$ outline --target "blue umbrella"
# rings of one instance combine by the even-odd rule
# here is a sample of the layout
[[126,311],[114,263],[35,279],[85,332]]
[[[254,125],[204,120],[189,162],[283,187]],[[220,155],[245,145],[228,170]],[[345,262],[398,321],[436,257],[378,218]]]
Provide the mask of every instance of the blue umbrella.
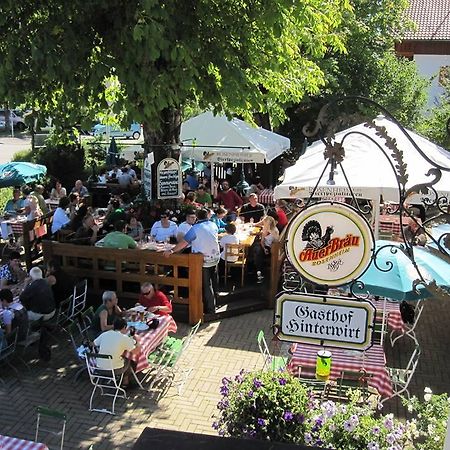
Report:
[[46,174],[47,170],[46,166],[25,162],[12,162],[0,165],[0,187],[6,187],[17,186],[36,181]]
[[[399,247],[399,242],[379,240],[376,244],[376,250],[380,249],[376,256],[376,265],[373,260],[368,269],[358,280],[364,283],[364,288],[358,288],[355,284],[353,291],[358,294],[369,293],[397,300],[415,300],[432,296],[421,284],[417,288],[418,292],[413,288],[414,281],[421,278],[411,261]],[[445,288],[450,288],[450,272],[449,260],[436,252],[417,246],[414,249],[414,259],[423,278],[428,282],[435,280],[438,286]],[[392,245],[398,248],[394,252],[391,246],[381,248],[387,245]]]

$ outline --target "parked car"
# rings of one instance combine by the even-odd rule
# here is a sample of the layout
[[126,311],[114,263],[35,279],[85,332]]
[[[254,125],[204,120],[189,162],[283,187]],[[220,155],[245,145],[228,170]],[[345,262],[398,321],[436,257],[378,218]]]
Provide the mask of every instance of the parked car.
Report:
[[[23,118],[14,112],[15,111],[10,110],[10,117],[12,120],[13,125],[14,129],[18,130],[19,131],[24,131],[26,128],[25,122]],[[6,118],[5,109],[0,109],[0,128],[4,128],[6,124]]]
[[[109,135],[112,137],[121,137],[128,138],[139,139],[141,135],[141,125],[138,123],[132,123],[128,130],[123,130],[112,125],[109,130]],[[93,127],[92,132],[94,136],[105,135],[107,134],[107,126],[102,124],[98,124]]]

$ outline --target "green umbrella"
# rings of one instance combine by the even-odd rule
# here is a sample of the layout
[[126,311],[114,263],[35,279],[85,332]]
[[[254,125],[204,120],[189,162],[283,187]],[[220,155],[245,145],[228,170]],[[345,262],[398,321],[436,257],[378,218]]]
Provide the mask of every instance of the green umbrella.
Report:
[[47,170],[46,166],[25,162],[12,162],[0,165],[0,187],[5,187],[18,186],[39,180],[43,176],[46,174]]

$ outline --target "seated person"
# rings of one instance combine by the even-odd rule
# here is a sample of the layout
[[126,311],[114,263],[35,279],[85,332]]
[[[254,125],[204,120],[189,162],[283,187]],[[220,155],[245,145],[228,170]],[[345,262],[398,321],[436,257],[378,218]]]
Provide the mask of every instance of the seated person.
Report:
[[270,253],[273,242],[278,241],[279,239],[279,232],[274,218],[270,216],[266,216],[262,221],[263,228],[261,234],[261,238],[259,242],[255,241],[255,242],[250,249],[251,254],[257,273],[258,282],[262,281],[264,277],[263,275],[264,265],[264,257],[271,254]]
[[132,208],[132,203],[131,198],[129,193],[125,192],[121,194],[120,193],[119,199],[120,207],[125,211],[127,211],[131,206]]
[[166,295],[162,292],[158,290],[155,290],[153,285],[150,282],[146,282],[141,285],[141,292],[138,300],[139,304],[147,308],[151,312],[161,315],[170,315],[172,312],[172,305]]
[[30,194],[25,200],[24,205],[24,211],[27,217],[28,222],[38,218],[42,216],[42,210],[40,209],[38,200],[35,196]]
[[5,326],[6,336],[8,336],[14,329],[18,328],[18,341],[25,340],[28,329],[28,316],[26,310],[19,300],[15,301],[14,300],[12,292],[8,289],[2,289],[0,292],[0,300],[3,310],[2,321]]
[[108,180],[107,179],[107,173],[106,169],[102,169],[99,174],[98,177],[98,181],[96,181],[100,184],[106,184]]
[[137,247],[136,241],[129,235],[125,234],[126,228],[126,224],[123,220],[119,220],[114,224],[115,231],[109,232],[103,239],[103,247],[107,248],[126,249],[133,249]]
[[225,226],[228,224],[222,219],[224,219],[227,213],[226,209],[222,208],[223,207],[219,207],[214,210],[214,214],[212,216],[210,220],[216,224],[218,228],[218,232],[221,233],[225,232]]
[[85,204],[81,204],[78,208],[68,224],[68,228],[73,231],[75,232],[82,226],[84,217],[88,214],[88,208]]
[[93,245],[97,241],[97,237],[99,229],[99,227],[95,224],[95,220],[91,214],[87,214],[82,221],[82,226],[77,230],[75,234],[71,240],[71,242],[75,244],[86,245]]
[[245,221],[243,222],[251,222],[258,223],[265,214],[265,209],[262,204],[258,203],[258,199],[257,194],[251,193],[248,197],[249,203],[244,204],[240,209],[239,213],[239,217]]
[[184,206],[197,208],[201,206],[200,204],[196,202],[196,193],[194,192],[188,192],[185,196],[184,203],[183,201]]
[[64,300],[68,298],[72,294],[75,283],[74,277],[67,273],[62,269],[60,264],[57,259],[50,259],[47,264],[46,273],[46,279],[48,283],[51,287],[53,294],[55,303],[57,306]]
[[278,218],[277,223],[277,227],[280,232],[284,229],[288,222],[288,220],[287,216],[285,212],[286,205],[286,201],[281,199],[276,201],[275,208]]
[[50,195],[50,199],[53,200],[59,200],[62,198],[67,196],[67,193],[65,188],[64,188],[59,180],[56,180],[55,185],[52,189]]
[[75,184],[71,191],[71,193],[76,193],[78,194],[80,198],[82,198],[88,195],[89,195],[88,189],[84,186],[82,181],[80,180],[76,180]]
[[8,262],[0,267],[0,288],[4,288],[10,285],[21,283],[26,277],[26,272],[22,269],[21,264],[21,257],[20,253],[14,251],[10,253]]
[[206,190],[205,186],[203,184],[199,185],[196,194],[196,202],[202,206],[211,207],[213,203],[211,195]]
[[99,347],[99,354],[112,355],[112,360],[108,360],[98,359],[98,368],[101,370],[108,370],[113,369],[115,375],[119,375],[123,374],[122,385],[123,389],[127,387],[129,382],[129,377],[131,374],[130,365],[130,361],[122,356],[125,351],[132,351],[137,352],[140,348],[139,344],[135,343],[134,339],[127,335],[127,322],[121,318],[116,318],[113,323],[110,330],[104,332],[97,337],[94,341],[95,346]]
[[21,198],[21,192],[19,188],[14,188],[13,193],[13,198],[7,201],[7,202],[4,209],[4,213],[7,213],[11,215],[16,215],[23,212],[25,207],[25,202],[23,198]]
[[31,321],[36,321],[41,320],[46,321],[52,318],[55,314],[56,307],[52,290],[46,279],[43,278],[42,270],[38,267],[34,267],[30,270],[29,275],[31,282],[23,291],[20,296],[20,300],[28,312],[28,319]]
[[158,242],[164,242],[171,238],[176,239],[177,234],[178,232],[178,228],[175,222],[171,221],[169,217],[170,212],[167,210],[162,212],[160,216],[160,220],[154,223],[151,229],[150,235]]
[[47,214],[48,213],[48,209],[47,205],[43,196],[44,191],[44,187],[42,185],[38,184],[39,185],[36,185],[34,190],[31,195],[33,195],[38,201],[38,203],[39,207],[43,214]]
[[75,216],[80,204],[80,197],[78,193],[71,193],[69,196],[69,202],[70,200],[69,207],[69,218],[72,220]]
[[104,227],[113,227],[117,221],[126,221],[127,217],[124,209],[120,206],[120,201],[114,198],[110,202],[108,206],[107,213],[105,219]]
[[94,336],[96,336],[105,331],[112,330],[113,328],[113,324],[116,318],[120,318],[123,314],[122,311],[118,305],[118,299],[116,293],[113,291],[104,291],[102,298],[102,303],[95,312],[92,322],[91,328]]
[[135,241],[141,241],[143,238],[144,230],[141,222],[139,222],[135,216],[131,216],[128,222],[126,229],[127,234],[132,237]]
[[133,182],[133,178],[129,172],[129,170],[127,166],[123,167],[122,172],[121,174],[117,176],[117,179],[119,184],[122,189],[126,190],[131,186]]
[[58,231],[62,228],[69,224],[70,220],[68,216],[66,211],[69,205],[70,201],[68,197],[62,197],[59,201],[58,207],[55,211],[53,218],[51,229],[52,235]]
[[184,237],[184,236],[189,230],[196,221],[196,214],[194,208],[190,208],[185,210],[186,215],[184,219],[187,219],[178,226],[177,237],[177,242],[180,242]]
[[[226,234],[220,238],[219,242],[220,248],[221,246],[222,251],[220,255],[221,260],[220,261],[220,266],[224,265],[224,262],[226,258],[225,251],[225,246],[229,244],[239,244],[239,240],[235,234],[236,232],[236,225],[232,223],[228,223],[225,227]],[[228,255],[227,262],[235,262],[238,260],[238,256],[232,256]]]

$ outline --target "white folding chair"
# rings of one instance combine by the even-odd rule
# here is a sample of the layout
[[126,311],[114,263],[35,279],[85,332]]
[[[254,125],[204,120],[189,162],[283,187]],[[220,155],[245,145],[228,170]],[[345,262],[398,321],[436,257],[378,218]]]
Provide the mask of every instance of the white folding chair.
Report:
[[[60,450],[63,450],[64,439],[66,426],[67,418],[66,414],[55,410],[40,406],[37,406],[37,420],[35,438],[35,442],[38,442],[39,431],[44,431],[53,435],[57,436],[61,436],[61,441]],[[41,419],[44,417],[50,421],[51,420],[55,421],[56,420],[62,421],[62,429],[58,432],[48,429],[41,428]]]
[[[421,351],[419,346],[417,345],[414,350],[408,362],[406,369],[386,367],[392,382],[393,388],[393,394],[390,398],[397,396],[401,396],[405,391],[409,399],[410,395],[408,389],[411,380],[416,370],[418,363]],[[384,399],[380,401],[383,403],[389,399]]]
[[285,369],[287,364],[286,358],[279,356],[273,356],[270,352],[265,338],[263,329],[258,333],[257,340],[260,352],[263,357],[264,361],[263,370],[267,368],[267,369],[272,370],[278,370]]
[[392,330],[390,334],[390,338],[391,346],[393,347],[396,341],[405,336],[410,337],[414,342],[416,346],[419,346],[419,343],[416,337],[415,330],[418,323],[423,310],[424,306],[423,302],[419,300],[415,307],[415,311],[413,324],[407,324],[405,323],[401,333],[394,338],[395,333],[396,335],[396,330]]
[[85,309],[87,293],[87,280],[85,279],[74,286],[73,294],[72,297],[71,310],[69,315],[69,319],[73,319]]
[[[115,404],[117,397],[127,399],[126,391],[121,386],[122,381],[124,374],[116,374],[112,366],[112,356],[108,355],[91,353],[86,353],[85,359],[91,383],[94,387],[90,398],[89,411],[101,412],[115,415]],[[97,409],[92,406],[95,393],[97,389],[100,389],[101,396],[109,396],[113,398],[111,411],[105,408],[101,409]],[[109,369],[99,369],[97,366],[99,360],[107,361]]]

